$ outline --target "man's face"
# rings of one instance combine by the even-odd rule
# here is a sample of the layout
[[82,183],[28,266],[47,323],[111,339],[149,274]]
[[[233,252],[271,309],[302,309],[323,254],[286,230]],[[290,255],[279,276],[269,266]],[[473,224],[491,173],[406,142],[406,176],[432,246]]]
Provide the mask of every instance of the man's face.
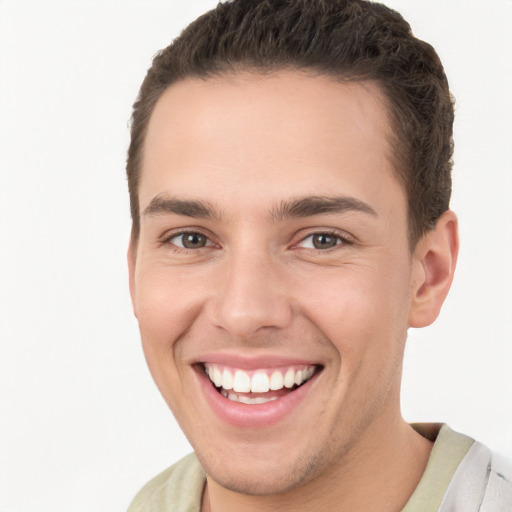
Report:
[[345,461],[379,445],[379,437],[399,422],[399,382],[416,266],[408,248],[406,198],[390,164],[389,128],[381,93],[375,84],[339,84],[328,78],[288,72],[262,76],[248,74],[205,80],[186,80],[172,86],[158,101],[149,124],[140,187],[141,235],[131,260],[131,291],[148,365],[160,390],[189,439],[209,477],[228,488],[249,494],[279,493],[342,467]]

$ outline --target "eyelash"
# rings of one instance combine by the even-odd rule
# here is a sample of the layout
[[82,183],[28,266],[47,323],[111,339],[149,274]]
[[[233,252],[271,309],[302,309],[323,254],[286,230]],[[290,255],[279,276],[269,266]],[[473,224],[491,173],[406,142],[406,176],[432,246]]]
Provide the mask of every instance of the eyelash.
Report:
[[[209,236],[205,234],[198,230],[185,230],[181,231],[175,232],[165,235],[159,242],[161,246],[167,245],[169,248],[175,252],[186,253],[191,253],[195,252],[199,249],[212,247],[216,245]],[[193,248],[181,247],[172,242],[172,240],[177,238],[186,236],[187,235],[197,235],[206,239],[206,245],[202,247],[197,248]]]
[[[160,245],[168,245],[173,251],[183,253],[191,253],[195,252],[199,249],[207,248],[216,246],[209,236],[198,230],[185,230],[183,231],[175,232],[165,236],[160,242]],[[306,240],[311,239],[316,236],[323,236],[336,239],[336,243],[334,246],[321,249],[313,247],[302,247],[302,248],[310,251],[326,253],[336,249],[344,245],[351,245],[355,242],[345,235],[340,234],[338,231],[332,230],[320,230],[311,232],[292,245],[292,250],[301,249],[300,244],[304,243]],[[187,235],[197,235],[206,239],[206,243],[204,246],[196,248],[189,248],[177,245],[171,240],[186,236]]]
[[298,243],[294,244],[294,249],[307,240],[316,236],[323,236],[336,239],[336,244],[332,247],[322,249],[306,247],[302,247],[305,249],[321,253],[319,252],[326,253],[335,250],[341,246],[353,245],[354,241],[345,235],[340,234],[340,232],[333,230],[320,230],[318,231],[314,231],[301,238]]

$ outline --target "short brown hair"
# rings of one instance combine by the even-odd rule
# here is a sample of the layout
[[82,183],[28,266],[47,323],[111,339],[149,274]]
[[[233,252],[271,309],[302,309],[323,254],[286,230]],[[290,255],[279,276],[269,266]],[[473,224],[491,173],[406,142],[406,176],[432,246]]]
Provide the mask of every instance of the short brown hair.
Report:
[[158,53],[146,75],[133,109],[127,167],[132,219],[132,240],[137,241],[140,228],[138,191],[147,126],[157,100],[170,85],[185,78],[206,78],[244,70],[266,73],[284,69],[308,71],[342,81],[372,80],[379,84],[387,99],[393,134],[391,142],[396,173],[406,192],[408,200],[409,234],[412,248],[424,232],[434,227],[437,219],[449,206],[451,191],[453,102],[441,61],[432,46],[414,37],[408,24],[401,15],[381,4],[362,0],[233,0],[222,3],[193,22],[169,46]]

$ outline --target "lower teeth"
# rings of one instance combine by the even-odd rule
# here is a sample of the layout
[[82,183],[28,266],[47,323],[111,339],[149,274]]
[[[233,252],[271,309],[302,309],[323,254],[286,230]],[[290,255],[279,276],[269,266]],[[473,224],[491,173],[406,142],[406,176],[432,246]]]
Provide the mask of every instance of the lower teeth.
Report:
[[232,391],[228,391],[224,389],[221,389],[220,393],[225,397],[232,401],[246,404],[250,405],[257,404],[263,404],[278,399],[278,396],[268,397],[259,396],[254,398],[242,395],[238,395]]

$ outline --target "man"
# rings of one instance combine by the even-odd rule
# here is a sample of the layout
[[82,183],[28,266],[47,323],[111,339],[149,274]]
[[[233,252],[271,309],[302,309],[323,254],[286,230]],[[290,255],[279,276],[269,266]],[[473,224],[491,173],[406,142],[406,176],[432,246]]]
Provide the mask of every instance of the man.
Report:
[[450,209],[453,106],[442,66],[431,46],[414,38],[401,16],[381,5],[357,0],[238,0],[220,5],[194,22],[153,61],[134,107],[131,142],[127,164],[133,224],[129,254],[130,286],[147,362],[156,383],[196,452],[151,481],[135,498],[130,511],[370,510],[374,511],[503,510],[512,504],[512,485],[485,447],[443,425],[408,425],[400,415],[400,379],[407,328],[427,326],[436,319],[452,281],[458,250],[457,219]]

